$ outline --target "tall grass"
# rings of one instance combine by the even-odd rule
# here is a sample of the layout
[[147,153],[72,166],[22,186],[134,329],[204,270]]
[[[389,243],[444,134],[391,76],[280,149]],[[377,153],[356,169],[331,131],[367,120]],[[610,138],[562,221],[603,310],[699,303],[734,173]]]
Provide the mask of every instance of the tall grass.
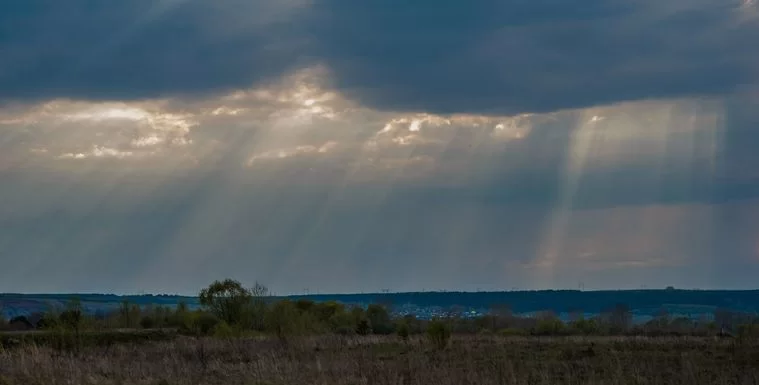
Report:
[[365,384],[388,385],[463,385],[596,384],[600,385],[655,384],[667,385],[692,384],[759,384],[759,342],[694,337],[672,338],[618,337],[532,337],[454,336],[445,349],[436,348],[423,336],[412,336],[405,343],[396,336],[374,336],[362,337],[322,336],[291,338],[286,345],[273,338],[221,339],[181,337],[174,340],[144,344],[118,344],[106,346],[88,346],[76,352],[67,352],[31,344],[0,351],[0,384],[124,384],[247,384],[254,385],[317,384],[342,385]]

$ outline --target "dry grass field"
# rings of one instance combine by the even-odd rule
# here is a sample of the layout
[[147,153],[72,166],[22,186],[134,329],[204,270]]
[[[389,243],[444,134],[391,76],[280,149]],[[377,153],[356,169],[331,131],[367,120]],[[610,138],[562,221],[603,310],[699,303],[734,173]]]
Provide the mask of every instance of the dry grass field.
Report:
[[284,344],[274,338],[226,339],[180,337],[172,341],[85,347],[76,353],[59,351],[48,347],[25,345],[0,351],[0,384],[46,385],[59,384],[172,384],[327,385],[371,384],[382,385],[417,384],[421,385],[586,384],[608,385],[647,384],[675,385],[682,384],[759,384],[759,343],[711,338],[557,337],[519,337],[455,336],[445,350],[436,349],[420,336],[404,342],[395,337],[349,337],[326,336],[292,339]]

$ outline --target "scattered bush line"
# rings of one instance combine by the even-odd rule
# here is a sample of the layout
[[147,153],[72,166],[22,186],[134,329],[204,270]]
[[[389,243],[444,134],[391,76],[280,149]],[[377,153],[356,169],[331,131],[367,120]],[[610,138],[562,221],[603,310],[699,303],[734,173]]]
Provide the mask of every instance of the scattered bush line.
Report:
[[633,325],[630,310],[622,304],[594,318],[586,319],[579,315],[565,323],[549,310],[532,317],[520,317],[510,313],[507,306],[497,306],[491,314],[474,318],[463,317],[456,314],[432,320],[421,320],[412,315],[393,317],[386,305],[372,304],[367,307],[348,307],[335,301],[317,302],[306,299],[276,299],[270,295],[266,287],[257,283],[251,288],[246,288],[238,281],[227,279],[214,282],[199,292],[200,309],[190,311],[184,302],[173,308],[162,306],[140,306],[124,301],[118,310],[103,317],[96,317],[85,315],[79,302],[74,298],[65,309],[53,309],[33,320],[21,317],[11,320],[3,320],[0,330],[23,329],[24,324],[36,332],[0,334],[0,345],[7,347],[30,343],[62,349],[79,349],[84,346],[172,339],[179,335],[196,337],[207,336],[223,338],[265,336],[273,336],[283,342],[293,337],[330,334],[347,336],[394,335],[406,342],[411,336],[424,334],[433,347],[445,348],[452,335],[469,334],[500,336],[600,336],[623,335],[652,336],[713,336],[718,335],[743,339],[759,336],[759,318],[725,313],[715,314],[715,321],[695,321],[685,318],[674,318],[664,313],[644,325]]

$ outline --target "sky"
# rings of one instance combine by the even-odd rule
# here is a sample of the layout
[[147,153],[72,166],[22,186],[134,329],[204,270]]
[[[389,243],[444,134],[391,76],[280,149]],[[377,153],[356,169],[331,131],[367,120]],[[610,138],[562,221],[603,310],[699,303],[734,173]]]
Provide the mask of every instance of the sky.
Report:
[[687,288],[754,289],[759,272],[759,39],[759,3],[755,0],[583,0],[479,0],[475,2],[441,2],[437,0],[136,0],[119,2],[80,0],[9,0],[0,3],[0,292],[194,293],[215,279],[231,277],[251,286],[257,280],[278,294],[453,290]]

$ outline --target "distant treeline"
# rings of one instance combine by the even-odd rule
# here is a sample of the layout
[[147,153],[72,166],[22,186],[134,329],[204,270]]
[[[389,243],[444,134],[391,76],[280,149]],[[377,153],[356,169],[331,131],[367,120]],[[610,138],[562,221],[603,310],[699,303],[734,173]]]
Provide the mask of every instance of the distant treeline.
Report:
[[[346,304],[362,304],[379,303],[391,306],[410,304],[423,308],[434,307],[446,308],[459,307],[486,309],[506,305],[515,313],[524,313],[540,311],[549,309],[561,313],[569,313],[579,311],[598,314],[607,311],[622,302],[632,309],[652,313],[667,305],[690,306],[695,310],[710,311],[717,309],[729,309],[734,311],[754,313],[759,312],[759,291],[694,290],[664,289],[659,290],[580,291],[572,290],[513,291],[503,292],[419,292],[397,293],[298,295],[274,298],[282,299],[286,298],[295,301],[303,299],[319,302],[337,301]],[[23,306],[23,301],[55,301],[62,303],[75,296],[85,303],[101,303],[114,305],[125,300],[135,304],[145,305],[150,304],[174,306],[182,302],[193,308],[199,304],[197,297],[165,295],[144,295],[122,296],[102,294],[73,295],[61,294],[33,295],[15,294],[0,294],[0,303],[12,304],[16,302]]]
[[[293,336],[328,334],[351,335],[396,334],[404,340],[415,334],[426,334],[435,345],[445,346],[452,333],[472,334],[515,335],[715,335],[749,337],[759,336],[759,317],[749,313],[716,310],[713,317],[695,320],[670,314],[662,308],[652,320],[643,324],[633,324],[631,307],[623,301],[625,296],[614,297],[614,304],[600,310],[598,316],[586,317],[584,309],[570,310],[571,316],[569,321],[561,320],[554,311],[545,310],[528,317],[517,315],[513,307],[506,305],[492,305],[490,314],[473,317],[457,312],[454,305],[444,316],[428,320],[420,319],[413,315],[395,315],[389,310],[387,296],[373,297],[376,301],[366,306],[352,306],[332,300],[320,301],[318,296],[306,298],[284,298],[271,296],[265,286],[258,284],[249,289],[233,279],[214,282],[200,292],[197,298],[200,308],[192,309],[183,300],[175,307],[159,305],[140,305],[123,298],[117,309],[106,314],[90,315],[85,312],[79,299],[74,298],[62,308],[51,308],[44,313],[4,320],[0,324],[0,330],[40,330],[67,337],[51,339],[77,345],[93,332],[103,332],[112,330],[159,329],[172,329],[182,334],[200,336],[233,337],[255,335],[273,335],[284,341]],[[670,290],[636,292],[648,295],[654,293],[670,295],[674,298],[689,292]],[[566,292],[520,292],[521,295],[543,295],[547,293],[574,295],[594,293]],[[370,299],[353,296],[337,296],[339,300],[356,302]],[[454,299],[457,293],[426,293],[427,296],[444,295]],[[504,297],[494,296],[488,298],[497,303]],[[536,309],[540,304],[532,304]]]
[[459,306],[488,309],[494,306],[507,305],[514,313],[523,313],[540,311],[548,309],[558,312],[569,312],[582,311],[589,313],[601,313],[613,308],[616,304],[623,303],[633,309],[649,309],[656,311],[665,305],[689,305],[695,307],[722,308],[745,312],[759,312],[759,290],[744,291],[657,289],[655,290],[581,291],[577,290],[509,291],[505,292],[426,292],[329,295],[292,296],[293,299],[306,298],[318,301],[332,300],[347,303],[387,303],[395,305],[412,304],[421,307],[438,307],[447,308]]

